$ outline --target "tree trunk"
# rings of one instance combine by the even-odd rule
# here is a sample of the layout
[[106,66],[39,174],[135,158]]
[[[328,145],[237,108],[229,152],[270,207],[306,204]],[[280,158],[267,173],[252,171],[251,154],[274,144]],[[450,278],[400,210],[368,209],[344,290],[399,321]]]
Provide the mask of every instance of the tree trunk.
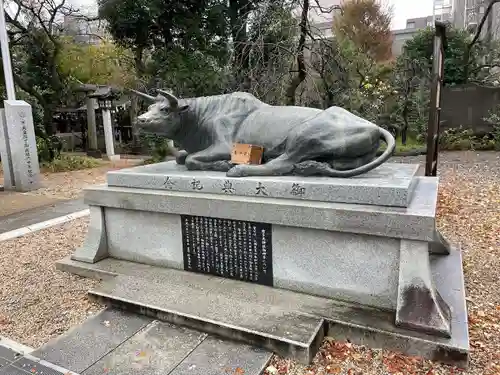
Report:
[[43,125],[47,136],[50,136],[55,135],[56,131],[57,130],[53,120],[54,108],[53,110],[52,105],[47,105],[43,107]]
[[246,91],[250,89],[251,83],[249,76],[249,69],[250,65],[249,58],[249,51],[247,29],[248,18],[251,6],[250,0],[230,0],[230,12],[231,34],[234,45],[234,55],[233,68],[240,90]]
[[[136,126],[136,120],[139,110],[138,99],[134,94],[131,98],[131,104],[129,109],[129,113],[130,123],[132,131],[132,143],[133,147],[140,147],[140,141],[138,135],[138,130]],[[137,75],[140,81],[144,75],[146,70],[143,59],[144,52],[144,48],[139,46],[135,48],[134,52],[134,56],[135,68]]]
[[306,79],[307,75],[306,67],[305,63],[304,54],[305,45],[307,34],[307,22],[309,7],[309,0],[303,0],[303,6],[301,15],[300,28],[300,35],[298,47],[297,52],[297,62],[298,72],[296,76],[292,79],[286,91],[286,105],[295,105],[296,101],[295,98],[297,90],[301,83]]
[[409,104],[408,101],[406,101],[404,106],[402,116],[403,114],[403,120],[404,124],[401,130],[401,141],[403,145],[406,145],[407,141],[407,131],[409,126],[408,117],[409,112],[408,107]]

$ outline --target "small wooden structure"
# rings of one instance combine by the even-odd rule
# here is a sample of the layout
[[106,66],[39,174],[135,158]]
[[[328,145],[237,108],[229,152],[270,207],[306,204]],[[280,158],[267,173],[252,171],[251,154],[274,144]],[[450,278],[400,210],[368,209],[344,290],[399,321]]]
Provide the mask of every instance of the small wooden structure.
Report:
[[446,24],[439,22],[435,22],[436,32],[434,39],[433,66],[432,74],[431,93],[430,107],[428,124],[427,139],[427,151],[425,176],[437,176],[437,169],[439,146],[439,136],[441,104],[441,96],[444,78],[444,63],[446,43]]
[[235,164],[261,164],[262,160],[263,152],[263,147],[247,144],[234,144],[231,156],[231,162]]

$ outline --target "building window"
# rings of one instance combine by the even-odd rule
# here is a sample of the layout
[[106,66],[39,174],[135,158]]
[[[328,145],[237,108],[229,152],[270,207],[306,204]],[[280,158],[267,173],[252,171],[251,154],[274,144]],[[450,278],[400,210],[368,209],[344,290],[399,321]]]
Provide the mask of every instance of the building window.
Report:
[[407,28],[410,29],[414,29],[415,27],[415,22],[408,22],[407,24]]
[[479,14],[484,14],[485,12],[485,8],[484,6],[480,6],[479,9]]

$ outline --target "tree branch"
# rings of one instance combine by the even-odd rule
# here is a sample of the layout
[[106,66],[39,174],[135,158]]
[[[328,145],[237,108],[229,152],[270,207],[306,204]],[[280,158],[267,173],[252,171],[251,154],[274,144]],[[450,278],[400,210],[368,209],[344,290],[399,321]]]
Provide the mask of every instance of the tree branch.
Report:
[[472,41],[468,44],[464,54],[464,63],[463,61],[464,69],[464,77],[465,83],[467,83],[471,72],[469,70],[471,62],[470,59],[471,50],[477,42],[481,34],[485,23],[487,19],[492,11],[494,4],[499,3],[500,0],[491,0],[479,24],[475,35]]

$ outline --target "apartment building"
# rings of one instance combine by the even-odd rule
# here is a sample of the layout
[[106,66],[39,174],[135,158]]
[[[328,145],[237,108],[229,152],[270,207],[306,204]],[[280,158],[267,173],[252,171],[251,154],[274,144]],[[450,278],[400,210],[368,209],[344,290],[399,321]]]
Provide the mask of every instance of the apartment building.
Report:
[[[485,13],[489,3],[489,0],[454,0],[454,26],[468,28],[471,32],[475,31]],[[491,17],[492,38],[500,38],[500,4],[498,3],[493,6]],[[488,21],[483,29],[483,36],[486,35],[488,28]]]

